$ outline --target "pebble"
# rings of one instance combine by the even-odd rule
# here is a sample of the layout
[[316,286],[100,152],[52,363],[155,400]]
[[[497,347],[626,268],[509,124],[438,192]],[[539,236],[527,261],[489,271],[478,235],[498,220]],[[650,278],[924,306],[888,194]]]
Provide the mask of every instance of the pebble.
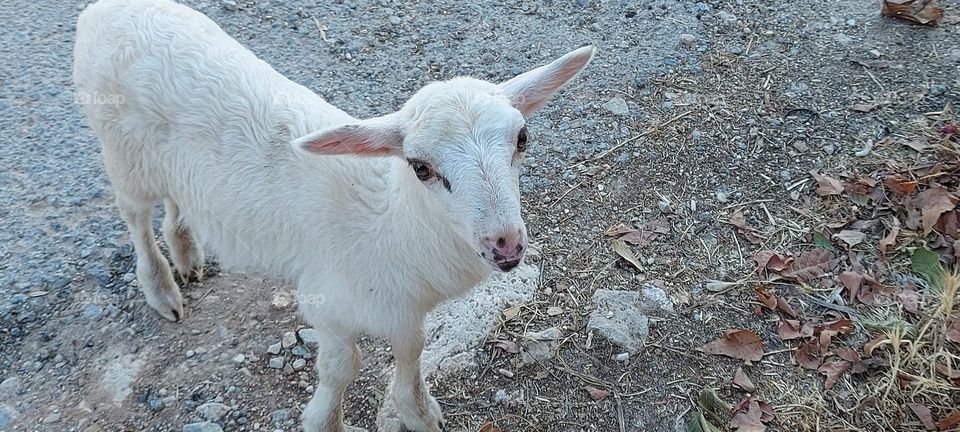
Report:
[[194,350],[187,350],[186,353],[185,352],[187,358],[191,358],[195,356],[195,354],[196,354]]
[[200,422],[196,423],[186,424],[183,429],[183,432],[222,432],[223,430],[220,426],[215,423],[209,422]]
[[628,116],[630,113],[629,107],[624,99],[619,97],[612,98],[602,105],[602,108],[616,115],[621,116]]
[[679,39],[682,45],[687,47],[692,48],[697,46],[697,41],[695,36],[691,34],[685,33],[679,36]]
[[10,377],[0,382],[0,398],[3,398],[5,396],[13,396],[18,394],[20,390],[20,379],[17,377]]
[[292,368],[297,371],[301,370],[305,367],[306,363],[305,359],[300,358],[302,359],[297,359],[292,362]]
[[669,202],[663,201],[658,202],[658,207],[661,212],[665,214],[669,214],[673,213],[673,210]]
[[269,367],[275,369],[280,369],[284,367],[285,361],[284,357],[280,356],[275,356],[277,357],[272,357],[269,361]]
[[397,26],[395,25],[400,25],[402,21],[400,17],[396,16],[390,16],[388,19],[388,20],[392,25]]
[[307,359],[312,358],[312,354],[309,349],[302,345],[294,346],[291,352],[294,356],[302,357]]
[[234,0],[222,0],[221,5],[226,9],[230,11],[236,11],[238,6],[236,1]]
[[948,86],[943,84],[933,84],[931,85],[930,86],[930,94],[933,96],[939,96],[945,94],[948,90]]
[[319,342],[319,334],[314,329],[310,328],[302,328],[297,333],[300,339],[305,345],[312,346],[316,346]]
[[270,413],[270,419],[274,424],[283,422],[290,418],[290,409],[280,409]]
[[621,362],[625,362],[629,360],[630,354],[626,352],[625,352],[615,355],[614,358],[615,360]]
[[197,407],[196,411],[199,416],[205,420],[213,422],[217,422],[227,414],[230,409],[228,406],[221,403],[213,402],[207,402]]
[[246,358],[244,354],[238,354],[232,358],[233,362],[238,366],[242,366],[245,362]]
[[563,309],[559,307],[553,306],[554,307],[549,307],[547,310],[547,315],[551,316],[555,316],[559,315],[563,313]]
[[281,345],[283,349],[288,349],[292,347],[297,344],[297,336],[293,331],[283,333],[281,340]]
[[86,305],[84,309],[83,314],[84,318],[90,320],[99,320],[103,313],[103,309],[98,305],[90,303]]
[[279,354],[282,346],[280,342],[273,344],[268,347],[267,352],[271,354]]
[[43,423],[45,424],[49,424],[58,422],[60,420],[61,416],[59,412],[55,412],[50,414],[43,419]]
[[707,211],[703,211],[705,212],[701,212],[698,216],[698,220],[705,223],[708,223],[713,221],[713,217],[711,212]]
[[512,378],[516,375],[511,371],[503,368],[499,368],[498,367],[497,372],[501,375],[508,378]]

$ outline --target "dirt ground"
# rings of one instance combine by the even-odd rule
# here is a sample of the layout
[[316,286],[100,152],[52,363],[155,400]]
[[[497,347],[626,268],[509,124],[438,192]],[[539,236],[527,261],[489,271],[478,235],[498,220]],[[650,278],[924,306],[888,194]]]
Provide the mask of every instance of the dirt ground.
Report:
[[[849,328],[827,337],[820,356],[835,360],[844,347],[858,352],[851,369],[867,358],[863,345],[890,332],[875,323],[896,315],[903,323],[927,323],[946,300],[917,277],[916,250],[934,250],[942,267],[953,266],[950,221],[934,219],[939,224],[927,235],[910,226],[910,205],[890,198],[883,181],[896,173],[919,181],[918,191],[943,187],[955,197],[959,183],[955,105],[960,100],[960,3],[942,1],[946,12],[938,27],[880,16],[880,3],[872,1],[522,2],[512,5],[332,2],[324,5],[240,2],[240,10],[226,10],[220,2],[188,1],[278,69],[358,116],[376,115],[382,107],[394,107],[424,82],[468,72],[487,79],[504,79],[590,41],[600,48],[589,70],[529,122],[534,147],[523,175],[525,221],[541,256],[531,262],[542,271],[535,299],[501,316],[493,331],[478,345],[477,367],[456,373],[439,373],[429,379],[450,431],[683,431],[702,413],[718,430],[739,430],[728,423],[767,404],[775,417],[760,421],[768,430],[798,431],[932,430],[909,402],[931,409],[930,417],[945,430],[957,430],[947,421],[960,403],[960,346],[946,334],[936,337],[937,357],[946,359],[946,379],[932,369],[922,387],[897,352],[879,347],[861,372],[840,374],[835,384],[824,383],[830,371],[797,359],[809,339],[784,339],[782,322],[793,317],[806,323],[850,320]],[[228,409],[215,421],[225,430],[299,430],[299,413],[313,391],[312,359],[306,356],[301,370],[270,368],[268,347],[302,326],[292,307],[271,306],[282,283],[260,276],[222,272],[214,265],[205,281],[184,289],[189,317],[172,324],[151,313],[136,290],[131,253],[103,178],[94,137],[75,112],[59,119],[37,103],[45,99],[3,93],[6,145],[27,145],[42,137],[15,110],[39,110],[49,124],[71,123],[85,164],[75,170],[95,177],[105,192],[84,198],[71,218],[80,235],[92,214],[104,230],[91,235],[95,245],[110,252],[85,253],[83,236],[44,246],[40,260],[56,255],[71,270],[67,284],[18,277],[36,271],[14,256],[29,255],[33,242],[21,229],[5,223],[2,270],[12,282],[0,288],[0,431],[184,430],[184,425],[203,421],[200,406],[211,401]],[[650,314],[650,334],[641,352],[623,360],[621,349],[586,329],[597,289],[636,291],[646,285],[661,287],[673,302],[675,313]],[[391,357],[386,345],[376,340],[363,340],[366,358],[361,378],[350,388],[345,413],[349,424],[373,429],[389,376]],[[0,6],[5,18],[27,30],[0,35],[36,34],[37,14],[54,13],[57,27],[42,32],[63,62],[44,63],[69,88],[69,46],[78,9],[45,5]],[[752,362],[697,350],[724,336],[724,330],[746,328],[760,337],[763,357]],[[530,364],[495,340],[523,342],[522,335],[555,326],[563,334],[554,356]],[[3,218],[44,225],[43,219],[60,212],[49,197],[31,202],[27,210],[6,210]],[[660,227],[626,246],[636,266],[615,251],[611,226]],[[814,278],[790,275],[790,264],[825,249],[831,258]],[[871,277],[872,298],[849,294],[840,275],[850,272]],[[28,90],[44,78],[4,68],[0,86]],[[921,312],[909,315],[904,304],[905,280],[917,280]],[[742,410],[720,409],[715,419],[700,398],[705,389]],[[15,190],[31,181],[5,179],[3,193],[11,208],[25,208]],[[772,251],[790,262],[758,269],[757,252]],[[761,287],[793,308],[766,307],[754,288]],[[895,243],[880,252],[895,217],[905,227]],[[11,159],[3,164],[12,177],[35,178]],[[732,381],[741,368],[757,389],[747,392]],[[820,186],[831,179],[843,179],[839,193],[824,194]],[[100,261],[107,276],[98,280],[90,265]]]

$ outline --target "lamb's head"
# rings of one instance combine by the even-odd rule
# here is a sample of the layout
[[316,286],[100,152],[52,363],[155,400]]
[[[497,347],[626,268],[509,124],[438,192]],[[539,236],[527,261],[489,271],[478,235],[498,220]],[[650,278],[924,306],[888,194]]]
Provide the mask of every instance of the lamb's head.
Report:
[[552,96],[588,65],[595,52],[595,47],[587,46],[569,53],[549,64],[522,74],[500,85],[465,77],[429,84],[418,92],[397,112],[352,124],[335,126],[312,133],[293,141],[296,147],[306,152],[325,155],[342,154],[402,157],[411,167],[404,175],[410,176],[411,182],[419,182],[462,238],[493,267],[508,272],[520,263],[527,245],[527,235],[520,209],[519,172],[529,140],[524,118],[544,105]]

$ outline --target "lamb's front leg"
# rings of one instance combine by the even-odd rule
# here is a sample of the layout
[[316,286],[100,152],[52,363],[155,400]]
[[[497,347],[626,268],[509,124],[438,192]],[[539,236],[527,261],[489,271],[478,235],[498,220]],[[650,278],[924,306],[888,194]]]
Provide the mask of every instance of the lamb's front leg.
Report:
[[305,432],[365,432],[364,429],[347,426],[343,423],[342,400],[347,386],[353,381],[362,365],[362,355],[356,344],[356,336],[336,331],[321,326],[316,328],[319,338],[316,365],[318,376],[318,384],[313,397],[303,412],[302,422]]
[[420,356],[424,346],[424,339],[422,325],[417,325],[410,329],[410,333],[404,332],[390,339],[396,362],[396,366],[393,382],[390,387],[396,405],[399,418],[407,430],[419,432],[440,432],[443,419],[440,407],[436,400],[430,395],[429,390],[421,374]]

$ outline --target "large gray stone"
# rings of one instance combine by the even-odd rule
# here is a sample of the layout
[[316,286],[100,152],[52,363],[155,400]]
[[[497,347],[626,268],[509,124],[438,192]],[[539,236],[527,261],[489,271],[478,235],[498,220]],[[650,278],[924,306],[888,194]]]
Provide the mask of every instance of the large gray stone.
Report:
[[632,291],[599,290],[594,293],[593,300],[595,309],[590,315],[587,328],[630,353],[636,353],[642,350],[649,333],[649,321],[648,314],[670,314],[674,312],[672,303],[662,289],[651,285],[643,286],[642,292]]

